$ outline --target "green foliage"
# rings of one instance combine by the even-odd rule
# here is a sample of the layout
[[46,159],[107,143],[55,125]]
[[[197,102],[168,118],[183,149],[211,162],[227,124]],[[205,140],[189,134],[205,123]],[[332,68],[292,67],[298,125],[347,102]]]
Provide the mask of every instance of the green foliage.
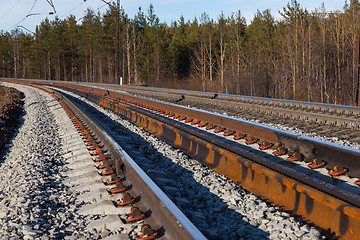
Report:
[[[25,34],[17,30],[10,33],[0,31],[0,76],[9,77],[17,77],[118,83],[117,77],[122,76],[124,84],[187,88],[189,89],[261,96],[333,103],[355,104],[359,84],[357,76],[360,23],[360,0],[351,0],[345,4],[343,12],[326,12],[324,5],[312,12],[302,7],[297,0],[291,0],[280,12],[282,19],[277,21],[269,10],[257,11],[249,26],[239,10],[227,16],[222,13],[214,20],[205,13],[191,21],[187,21],[182,17],[168,25],[161,22],[152,4],[144,13],[141,8],[132,19],[122,9],[118,12],[112,8],[102,15],[89,9],[81,20],[72,16],[62,20],[56,17],[52,22],[46,19],[39,24],[38,34]],[[117,15],[119,20],[119,49],[116,51],[117,27]]]

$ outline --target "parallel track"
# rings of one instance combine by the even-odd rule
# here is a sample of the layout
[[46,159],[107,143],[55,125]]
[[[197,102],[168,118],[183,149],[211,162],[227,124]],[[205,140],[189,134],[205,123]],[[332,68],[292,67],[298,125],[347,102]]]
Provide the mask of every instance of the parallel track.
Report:
[[[258,119],[265,123],[280,123],[292,128],[295,127],[306,132],[323,134],[329,137],[334,137],[353,142],[360,143],[360,108],[356,107],[306,102],[243,96],[180,90],[171,89],[151,88],[132,86],[122,86],[110,84],[100,84],[86,83],[85,86],[91,86],[120,91],[124,91],[129,93],[154,99],[178,104],[221,113],[225,113],[229,116],[236,116],[243,117],[247,119]],[[331,131],[328,130],[330,125]]]
[[[357,239],[360,234],[360,195],[357,186],[351,182],[360,177],[360,167],[358,163],[360,158],[360,152],[350,148],[337,146],[308,138],[228,117],[133,96],[107,90],[96,89],[89,87],[61,84],[57,86],[81,95],[98,104],[115,112],[184,151],[209,167],[233,180],[254,193],[296,214],[339,237],[346,239]],[[322,171],[309,169],[306,162],[310,162],[314,159],[319,159],[324,161],[328,170]],[[254,147],[253,143],[259,143],[265,148],[271,145],[275,145],[279,156],[273,156],[274,150],[267,149],[262,151]],[[334,176],[338,172],[342,171],[343,167],[351,170],[346,174],[352,178]],[[247,135],[248,146],[244,145],[244,140],[233,140],[233,135],[238,136]],[[291,160],[298,160],[305,164],[294,164]],[[331,172],[334,177],[327,176],[327,171]],[[286,153],[294,153],[290,159]],[[213,133],[214,128],[218,134]]]

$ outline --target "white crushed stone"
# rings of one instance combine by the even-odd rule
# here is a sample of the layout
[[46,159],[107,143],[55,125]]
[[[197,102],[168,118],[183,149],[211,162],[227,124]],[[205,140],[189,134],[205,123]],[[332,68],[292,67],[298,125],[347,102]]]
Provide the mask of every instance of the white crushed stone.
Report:
[[329,137],[315,133],[309,133],[295,127],[289,127],[281,124],[265,123],[260,120],[246,119],[245,119],[238,116],[235,117],[241,119],[245,120],[264,125],[278,129],[297,134],[303,136],[305,136],[317,139],[328,142],[334,143],[340,145],[358,149],[360,150],[360,144],[349,141],[348,140],[340,139],[336,137]]
[[11,143],[4,161],[0,165],[0,239],[68,239],[89,238],[93,235],[85,230],[86,220],[75,212],[83,203],[76,203],[76,194],[61,182],[65,179],[62,174],[65,170],[64,160],[61,154],[62,140],[59,136],[61,129],[61,115],[58,111],[63,111],[62,116],[67,117],[65,113],[57,102],[48,94],[40,90],[29,87],[5,83],[5,85],[16,88],[25,94],[25,98],[23,122]]
[[78,103],[82,105],[106,130],[115,137],[130,155],[134,154],[139,157],[133,157],[137,162],[198,228],[210,239],[262,239],[266,238],[273,239],[325,239],[318,230],[296,219],[280,209],[272,206],[242,188],[230,180],[202,165],[197,161],[189,157],[179,150],[162,141],[110,111],[103,108],[83,98],[69,92],[60,90],[78,99]]

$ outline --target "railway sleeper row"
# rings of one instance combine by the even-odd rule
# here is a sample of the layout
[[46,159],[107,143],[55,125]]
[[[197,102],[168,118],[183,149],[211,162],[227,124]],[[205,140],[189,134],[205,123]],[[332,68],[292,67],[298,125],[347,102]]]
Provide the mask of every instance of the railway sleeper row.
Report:
[[[292,108],[285,106],[269,106],[265,104],[259,105],[260,104],[242,103],[232,102],[221,100],[217,100],[213,102],[207,99],[203,99],[196,97],[194,101],[201,104],[205,104],[211,106],[221,107],[226,106],[230,104],[234,109],[241,110],[249,111],[261,114],[276,116],[283,118],[299,120],[316,123],[342,127],[343,128],[360,129],[359,121],[356,116],[348,115],[340,115],[338,112],[334,113],[324,112],[320,110],[316,111],[312,111],[306,108],[305,109],[301,108],[297,111]],[[189,102],[190,100],[186,100]]]
[[[307,185],[309,178],[305,175],[290,169],[286,175],[273,171],[278,167],[266,167],[271,165],[266,158],[248,152],[234,153],[221,147],[217,143],[223,142],[226,146],[228,141],[221,138],[217,140],[210,140],[208,134],[202,132],[202,138],[194,138],[187,129],[175,128],[169,124],[178,126],[173,119],[177,119],[195,125],[199,125],[206,129],[229,136],[234,135],[235,138],[247,138],[246,143],[250,145],[256,143],[260,144],[260,150],[265,150],[276,147],[273,153],[277,157],[288,153],[288,149],[282,143],[260,142],[260,138],[245,135],[214,124],[210,124],[197,118],[193,118],[139,103],[126,99],[110,95],[108,91],[102,92],[84,92],[68,89],[86,97],[90,100],[95,102],[101,106],[111,110],[175,146],[183,150],[196,159],[218,172],[228,177],[254,193],[263,197],[276,204],[299,215],[323,229],[343,238],[348,239],[358,235],[360,215],[358,194],[351,199],[345,197],[349,193],[338,188],[330,194],[325,194],[321,189],[334,189],[326,183],[313,184],[314,188]],[[287,158],[290,162],[302,159],[301,153],[294,152]],[[339,174],[338,169],[334,168],[328,175],[335,177]],[[309,167],[318,167],[318,161],[313,161]],[[169,120],[163,120],[164,115]],[[341,198],[336,197],[340,192]],[[151,116],[155,114],[162,117]],[[300,181],[293,179],[302,179]]]
[[[69,152],[65,156],[67,163],[67,167],[71,170],[66,174],[68,178],[64,182],[74,190],[80,193],[78,200],[93,203],[82,208],[79,212],[82,215],[106,215],[106,217],[92,222],[88,225],[88,229],[94,229],[102,233],[102,237],[106,237],[107,231],[115,232],[120,229],[126,229],[123,234],[118,234],[118,237],[129,237],[133,239],[154,239],[159,236],[159,232],[152,229],[150,225],[141,223],[144,218],[149,217],[142,211],[138,207],[134,206],[135,200],[128,192],[130,186],[124,186],[125,177],[119,177],[115,172],[113,168],[114,163],[110,155],[105,153],[108,150],[103,150],[104,146],[101,142],[81,120],[64,104],[62,100],[53,95],[53,97],[57,99],[71,119],[75,129],[68,128],[68,132],[63,136],[64,140],[67,144],[63,150]],[[136,232],[132,232],[134,229],[141,230]],[[74,136],[74,134],[78,134],[80,138]],[[84,144],[79,143],[79,139]]]
[[256,97],[236,95],[232,95],[215,93],[211,93],[192,91],[187,91],[175,89],[151,88],[147,87],[131,86],[118,86],[111,84],[91,84],[87,83],[87,85],[106,87],[115,87],[114,89],[122,90],[135,93],[141,95],[146,91],[151,92],[149,95],[154,92],[165,92],[174,96],[181,96],[181,99],[185,99],[193,97],[216,100],[228,101],[233,103],[235,102],[261,106],[279,107],[285,109],[300,109],[306,111],[318,111],[326,113],[354,116],[360,116],[360,108],[337,105],[306,102],[299,101],[295,101],[280,99],[276,99]]
[[[204,97],[198,94],[192,95],[190,94],[179,93],[173,97],[168,98],[174,100],[170,101],[176,103],[181,101],[190,104],[194,101],[201,104],[206,104],[212,106],[226,106],[230,104],[239,110],[249,110],[264,114],[275,116],[280,116],[284,118],[302,120],[346,128],[356,129],[360,129],[360,125],[358,119],[357,119],[360,113],[360,109],[354,109],[343,107],[339,110],[334,106],[329,106],[325,105],[325,107],[319,104],[301,103],[293,103],[286,101],[267,99],[260,100],[256,99],[251,100],[247,99],[243,99],[239,101],[234,96],[233,98],[220,95],[216,97]],[[129,91],[141,95],[142,92],[138,90]],[[177,97],[180,94],[182,98]],[[153,94],[149,94],[150,97]]]

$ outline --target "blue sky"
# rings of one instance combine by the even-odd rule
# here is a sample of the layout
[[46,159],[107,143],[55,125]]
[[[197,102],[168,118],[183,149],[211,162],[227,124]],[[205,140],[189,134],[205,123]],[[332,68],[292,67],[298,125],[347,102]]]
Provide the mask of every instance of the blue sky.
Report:
[[[140,6],[145,13],[152,2],[156,14],[162,22],[170,23],[179,19],[182,14],[186,20],[191,20],[205,12],[212,18],[215,19],[223,12],[227,16],[239,10],[246,19],[249,24],[257,9],[261,10],[270,9],[273,14],[276,18],[280,18],[278,11],[285,7],[290,0],[217,0],[126,0],[122,0],[121,3],[127,14],[131,17],[135,15]],[[54,4],[56,11],[55,15],[49,15],[49,12],[53,11],[52,7],[48,4],[47,0],[0,0],[0,30],[9,31],[20,25],[32,31],[34,31],[36,25],[46,18],[53,19],[57,15],[62,19],[71,14],[75,15],[79,19],[84,15],[84,11],[88,8],[97,9],[103,13],[107,8],[101,0],[64,0],[52,0]],[[300,4],[310,10],[319,8],[323,2],[327,10],[342,10],[345,0],[297,0]],[[29,13],[31,15],[26,17]]]

